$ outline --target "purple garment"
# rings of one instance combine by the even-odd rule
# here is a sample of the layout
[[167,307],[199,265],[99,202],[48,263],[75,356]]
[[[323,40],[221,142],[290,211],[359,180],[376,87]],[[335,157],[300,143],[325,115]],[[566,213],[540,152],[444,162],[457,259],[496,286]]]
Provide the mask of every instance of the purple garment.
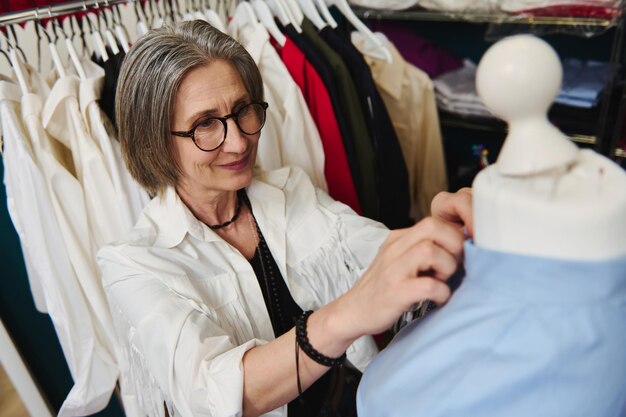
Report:
[[461,68],[463,64],[462,60],[455,56],[449,51],[437,45],[432,41],[422,37],[415,32],[408,24],[396,21],[381,21],[376,23],[376,29],[385,34],[390,41],[394,44],[406,61],[426,72],[432,79],[444,73]]

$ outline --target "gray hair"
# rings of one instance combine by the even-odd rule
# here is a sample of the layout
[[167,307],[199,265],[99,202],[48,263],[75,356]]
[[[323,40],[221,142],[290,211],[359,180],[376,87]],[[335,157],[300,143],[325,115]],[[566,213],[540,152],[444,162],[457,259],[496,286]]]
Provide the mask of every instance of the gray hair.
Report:
[[174,103],[182,79],[190,70],[220,59],[230,62],[242,77],[245,88],[253,101],[263,101],[263,84],[258,68],[250,55],[237,41],[202,20],[196,20],[152,30],[138,40],[131,48],[123,61],[116,90],[115,111],[122,154],[132,177],[152,195],[160,193],[168,186],[175,186],[182,171],[174,157],[170,132],[174,113]]

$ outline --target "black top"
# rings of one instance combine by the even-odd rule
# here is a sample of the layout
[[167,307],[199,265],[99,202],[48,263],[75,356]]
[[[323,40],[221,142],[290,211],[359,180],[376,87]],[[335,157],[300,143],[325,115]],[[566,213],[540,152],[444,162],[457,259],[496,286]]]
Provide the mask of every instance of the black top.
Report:
[[[291,295],[279,269],[257,224],[257,232],[259,236],[259,243],[253,258],[249,260],[258,280],[271,321],[275,336],[278,337],[290,330],[294,326],[297,319],[302,315],[303,311],[296,303]],[[331,380],[332,372],[327,372],[304,392],[300,399],[296,398],[288,404],[288,416],[305,417],[317,417],[331,387]],[[245,204],[250,207],[247,197],[244,197]],[[293,359],[295,364],[295,346],[294,344]],[[294,377],[293,384],[297,383]],[[300,356],[305,354],[301,351]]]
[[118,79],[122,63],[125,57],[125,52],[121,50],[118,54],[114,55],[112,51],[107,46],[107,52],[110,58],[105,62],[94,54],[91,60],[103,68],[105,72],[104,83],[102,93],[98,102],[102,110],[108,117],[115,127],[116,126],[115,107],[115,98]]
[[333,29],[327,26],[319,32],[320,36],[341,56],[355,83],[359,87],[357,91],[364,113],[365,119],[375,151],[376,174],[378,183],[379,213],[379,220],[392,229],[410,226],[414,223],[409,217],[410,205],[408,172],[398,139],[386,107],[379,93],[372,76],[370,68],[360,51],[354,47],[350,40],[342,37],[340,28]]

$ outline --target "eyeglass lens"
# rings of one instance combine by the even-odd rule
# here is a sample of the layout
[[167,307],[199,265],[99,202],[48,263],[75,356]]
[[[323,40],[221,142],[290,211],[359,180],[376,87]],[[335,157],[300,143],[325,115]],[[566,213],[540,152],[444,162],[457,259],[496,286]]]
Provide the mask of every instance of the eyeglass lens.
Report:
[[[197,146],[204,150],[212,150],[220,146],[225,139],[226,135],[226,123],[217,118],[209,118],[197,125],[194,134],[194,140]],[[265,121],[265,109],[261,104],[255,103],[251,103],[242,107],[232,116],[239,129],[245,134],[251,135],[259,132],[263,126]]]

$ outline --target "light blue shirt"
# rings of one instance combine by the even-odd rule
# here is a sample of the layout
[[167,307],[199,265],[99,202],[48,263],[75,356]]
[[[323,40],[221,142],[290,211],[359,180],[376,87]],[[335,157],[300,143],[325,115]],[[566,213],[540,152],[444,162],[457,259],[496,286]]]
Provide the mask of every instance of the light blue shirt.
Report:
[[515,255],[481,249],[466,241],[465,248],[466,278],[445,307],[432,313],[420,322],[413,322],[401,331],[384,351],[377,356],[365,372],[359,388],[357,401],[359,417],[589,417],[626,417],[626,259],[598,262],[576,262]]

